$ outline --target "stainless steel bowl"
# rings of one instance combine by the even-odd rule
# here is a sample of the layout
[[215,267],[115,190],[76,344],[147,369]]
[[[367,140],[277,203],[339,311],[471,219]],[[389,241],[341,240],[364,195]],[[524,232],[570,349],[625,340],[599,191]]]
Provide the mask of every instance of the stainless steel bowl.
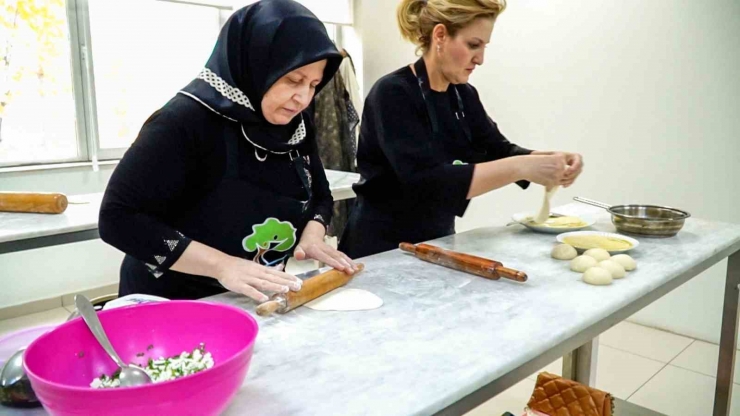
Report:
[[643,236],[648,237],[671,237],[676,235],[683,227],[686,219],[692,216],[687,212],[682,210],[669,207],[652,205],[619,205],[613,206],[581,197],[575,197],[573,200],[606,209],[612,216],[612,222],[615,226],[618,232]]

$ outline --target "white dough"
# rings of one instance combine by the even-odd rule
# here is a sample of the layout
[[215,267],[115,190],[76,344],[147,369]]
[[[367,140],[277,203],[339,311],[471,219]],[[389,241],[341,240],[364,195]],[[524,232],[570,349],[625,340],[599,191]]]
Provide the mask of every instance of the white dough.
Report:
[[622,265],[626,271],[630,271],[634,270],[637,266],[636,262],[633,258],[628,255],[624,254],[619,254],[612,257],[610,259]]
[[571,270],[577,272],[582,273],[589,269],[589,268],[597,266],[598,262],[593,258],[588,256],[583,255],[575,258],[571,261],[570,266]]
[[560,244],[555,246],[551,252],[552,258],[560,260],[571,260],[577,257],[577,252],[575,248],[567,244]]
[[603,268],[609,271],[612,276],[612,278],[616,279],[620,279],[624,277],[626,273],[623,266],[617,262],[610,259],[611,260],[604,260],[599,263],[599,267]]
[[600,248],[593,248],[595,249],[590,249],[586,251],[585,251],[584,255],[587,256],[591,257],[597,260],[598,262],[610,259],[611,256],[608,251],[605,250]]
[[545,223],[550,216],[550,201],[552,197],[556,192],[560,186],[556,186],[548,190],[549,189],[545,188],[544,200],[539,212],[533,219],[533,223],[540,224]]
[[365,290],[350,288],[338,288],[324,295],[305,304],[305,306],[311,309],[325,311],[352,311],[376,309],[383,305],[383,300],[376,295]]
[[607,285],[611,284],[613,280],[611,275],[609,271],[600,267],[590,267],[583,275],[583,281],[589,284],[594,285]]

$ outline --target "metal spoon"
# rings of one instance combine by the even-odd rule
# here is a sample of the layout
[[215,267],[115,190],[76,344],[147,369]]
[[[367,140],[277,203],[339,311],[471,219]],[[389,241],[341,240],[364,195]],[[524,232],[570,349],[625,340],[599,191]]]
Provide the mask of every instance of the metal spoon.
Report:
[[[549,218],[555,218],[567,216],[565,214],[561,214],[553,212],[550,212]],[[524,225],[523,223],[516,221],[512,221],[506,224],[507,227],[513,225],[517,224]]]
[[136,386],[140,385],[151,384],[152,380],[146,372],[140,368],[124,363],[113,348],[91,303],[84,295],[79,294],[75,296],[75,306],[93,334],[100,344],[108,354],[121,369],[119,378],[121,386]]
[[[21,348],[9,358],[0,370],[0,404],[19,407],[33,407],[40,406],[41,404],[34,392],[23,366],[23,354],[26,347]],[[67,319],[67,321],[71,320],[79,315],[75,310]]]
[[28,408],[42,405],[33,391],[29,380],[23,368],[23,358],[25,347],[19,350],[10,357],[0,371],[0,404],[16,407],[24,407]]

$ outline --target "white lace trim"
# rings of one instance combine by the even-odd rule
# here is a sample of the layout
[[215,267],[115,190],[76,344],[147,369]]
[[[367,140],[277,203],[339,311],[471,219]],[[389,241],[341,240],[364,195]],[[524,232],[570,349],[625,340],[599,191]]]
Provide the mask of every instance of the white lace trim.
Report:
[[[295,145],[301,143],[305,138],[307,134],[306,131],[305,124],[302,114],[301,116],[301,122],[291,138],[287,143],[291,145]],[[242,133],[245,139],[256,148],[272,154],[287,154],[291,151],[280,152],[272,151],[261,146],[252,141],[247,135],[244,128],[243,123],[241,126]]]
[[306,130],[304,120],[302,116],[301,117],[301,122],[291,138],[288,142],[289,145],[296,145],[303,141],[305,139],[306,135]]
[[239,89],[230,85],[218,75],[207,68],[203,68],[197,77],[197,78],[205,81],[225,97],[230,100],[246,107],[253,111],[255,111],[248,97]]
[[179,93],[189,97],[196,101],[211,111],[218,115],[231,121],[237,122],[237,120],[224,115],[220,113],[214,109],[194,95],[184,91],[179,91]]

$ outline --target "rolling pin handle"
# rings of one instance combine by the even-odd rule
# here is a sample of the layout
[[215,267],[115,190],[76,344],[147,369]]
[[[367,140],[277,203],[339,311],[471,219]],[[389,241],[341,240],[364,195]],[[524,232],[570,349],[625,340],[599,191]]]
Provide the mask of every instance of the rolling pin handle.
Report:
[[275,312],[279,310],[283,305],[282,303],[276,300],[271,300],[261,304],[257,306],[256,311],[259,316],[268,316]]
[[399,249],[403,251],[411,253],[415,253],[416,251],[416,246],[413,244],[405,242],[403,242],[399,244]]
[[528,276],[523,272],[505,267],[501,266],[496,266],[495,270],[501,277],[513,280],[520,282],[525,282],[528,280]]

